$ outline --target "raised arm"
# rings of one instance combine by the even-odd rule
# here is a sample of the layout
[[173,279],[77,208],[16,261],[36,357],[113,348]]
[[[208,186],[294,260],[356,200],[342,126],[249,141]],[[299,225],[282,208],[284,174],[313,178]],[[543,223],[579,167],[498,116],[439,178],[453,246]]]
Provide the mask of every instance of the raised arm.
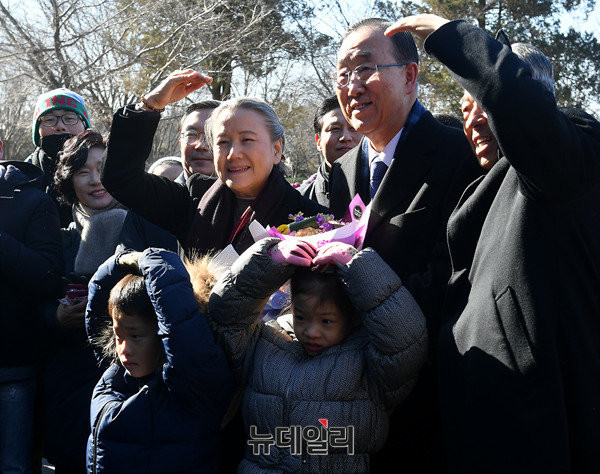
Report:
[[143,104],[126,106],[114,114],[102,177],[103,185],[117,200],[151,222],[174,234],[180,241],[184,241],[191,221],[194,204],[186,187],[163,178],[149,174],[144,171],[145,162],[150,154],[154,135],[160,119],[160,113],[151,110],[160,110],[170,103],[177,101],[211,81],[213,79],[191,70],[173,72],[152,91],[145,95]]
[[149,295],[158,317],[158,334],[162,341],[166,358],[163,368],[163,380],[171,391],[187,401],[187,406],[204,413],[206,407],[224,410],[233,392],[233,378],[222,349],[216,344],[212,333],[194,295],[189,275],[178,255],[164,250],[148,249],[139,257],[139,268],[145,279]]
[[373,249],[368,248],[361,251],[346,265],[339,265],[338,273],[352,303],[363,316],[363,322],[369,333],[370,343],[367,350],[368,366],[372,377],[379,385],[387,407],[390,411],[409,394],[416,381],[419,371],[425,362],[427,355],[427,332],[424,317],[418,305],[398,277]]
[[269,297],[273,293],[290,278],[294,271],[294,265],[277,262],[267,252],[278,243],[280,239],[270,238],[257,242],[241,255],[226,274],[216,284],[209,299],[209,317],[218,335],[219,341],[225,349],[230,365],[236,377],[242,379],[243,365],[247,356],[253,349],[263,327],[258,318]]
[[103,360],[104,354],[100,348],[95,342],[99,340],[105,327],[109,324],[112,326],[112,321],[108,311],[108,302],[111,290],[120,280],[130,273],[129,269],[117,264],[116,260],[117,256],[113,256],[100,266],[88,284],[88,302],[86,310],[86,318],[85,322],[88,339],[93,348],[96,358],[99,362]]
[[509,47],[497,41],[482,30],[465,21],[449,21],[432,15],[419,15],[400,19],[387,33],[391,34],[396,31],[411,31],[425,40],[425,50],[448,67],[453,78],[472,95],[488,116],[491,128],[499,143],[501,149],[512,166],[516,169],[523,184],[522,189],[526,194],[551,200],[562,199],[566,196],[586,192],[592,176],[597,176],[600,159],[598,140],[558,109],[554,96],[532,77],[531,68],[511,51]]

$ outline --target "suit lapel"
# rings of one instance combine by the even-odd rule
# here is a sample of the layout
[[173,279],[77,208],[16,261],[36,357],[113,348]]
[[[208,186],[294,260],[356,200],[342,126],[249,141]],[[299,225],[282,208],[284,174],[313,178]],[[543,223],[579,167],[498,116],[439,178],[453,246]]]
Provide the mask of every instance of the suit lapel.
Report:
[[416,191],[422,186],[425,177],[433,165],[433,158],[438,147],[439,126],[431,114],[426,112],[405,139],[400,141],[396,148],[392,162],[381,183],[373,200],[368,232],[369,235],[385,218],[390,211],[395,210],[397,214],[398,208],[403,208],[402,212],[409,210],[410,203],[414,200]]
[[[365,183],[361,183],[361,167],[362,163],[361,154],[361,144],[348,152],[341,158],[334,162],[330,175],[330,210],[336,217],[340,218],[344,216],[350,203],[354,196],[358,193],[365,202]],[[368,200],[368,182],[366,188],[366,197]]]

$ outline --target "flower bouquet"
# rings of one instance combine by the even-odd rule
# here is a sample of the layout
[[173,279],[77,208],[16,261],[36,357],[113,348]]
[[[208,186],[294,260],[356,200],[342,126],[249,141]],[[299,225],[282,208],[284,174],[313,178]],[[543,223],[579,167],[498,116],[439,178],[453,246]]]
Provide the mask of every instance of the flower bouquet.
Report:
[[332,241],[340,241],[353,246],[358,250],[362,249],[369,218],[370,206],[365,206],[358,193],[349,205],[349,211],[344,219],[340,221],[334,220],[333,216],[328,214],[319,214],[309,217],[304,217],[302,213],[290,216],[291,223],[281,225],[277,228],[271,227],[267,228],[267,233],[271,236],[283,239],[293,239],[300,238],[314,245],[318,248]]

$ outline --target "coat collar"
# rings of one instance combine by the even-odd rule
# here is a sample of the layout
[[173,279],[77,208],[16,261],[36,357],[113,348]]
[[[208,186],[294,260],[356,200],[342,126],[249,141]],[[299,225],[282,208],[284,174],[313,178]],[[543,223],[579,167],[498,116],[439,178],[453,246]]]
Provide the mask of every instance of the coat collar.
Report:
[[356,194],[360,195],[364,203],[368,202],[369,198],[368,186],[369,174],[368,165],[366,161],[366,157],[361,151],[363,138],[360,144],[348,152],[341,158],[334,162],[330,174],[330,210],[337,218],[341,218],[345,215],[348,205]]

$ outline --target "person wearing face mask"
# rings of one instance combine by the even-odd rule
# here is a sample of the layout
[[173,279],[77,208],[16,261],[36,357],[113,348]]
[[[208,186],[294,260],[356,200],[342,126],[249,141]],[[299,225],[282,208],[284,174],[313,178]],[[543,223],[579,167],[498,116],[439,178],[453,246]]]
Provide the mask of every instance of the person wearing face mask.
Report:
[[38,97],[34,111],[32,127],[32,140],[37,149],[25,160],[41,168],[44,174],[43,183],[46,192],[58,206],[61,227],[67,227],[72,220],[71,205],[59,202],[57,192],[53,182],[57,163],[58,152],[62,150],[65,141],[89,128],[91,124],[84,100],[80,95],[66,88],[58,88],[42,94]]

